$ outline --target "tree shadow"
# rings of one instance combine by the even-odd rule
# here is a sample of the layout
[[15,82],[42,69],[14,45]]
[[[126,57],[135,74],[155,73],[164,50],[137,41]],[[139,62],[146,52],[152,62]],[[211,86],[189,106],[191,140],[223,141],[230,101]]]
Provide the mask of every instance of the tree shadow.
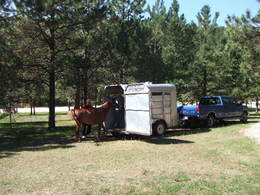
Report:
[[48,131],[48,129],[43,127],[39,128],[31,128],[33,127],[13,129],[7,128],[0,128],[0,159],[12,156],[17,154],[22,151],[45,151],[55,149],[66,149],[74,147],[75,140],[72,136],[71,126],[58,127],[56,130]]
[[[206,124],[202,122],[194,123],[193,122],[192,126],[182,127],[184,128],[171,129],[168,133],[169,136],[185,135],[189,134],[200,133],[208,132],[209,131],[214,130],[214,128],[223,127],[240,124],[244,124],[242,122],[238,120],[234,120],[230,119],[231,120],[227,120],[217,121],[214,127],[210,128],[206,127]],[[260,122],[260,121],[255,120],[251,120],[252,119],[259,119],[257,118],[249,118],[250,120],[248,121],[246,122],[249,124],[253,123],[257,123]]]
[[[43,127],[47,126],[48,122],[46,121],[36,121],[32,122],[15,122],[11,124],[13,130],[20,129],[26,130],[27,129],[33,129],[37,128],[41,127],[39,128],[45,128]],[[0,132],[2,128],[4,130],[8,128],[10,129],[10,123],[0,123]]]
[[260,116],[260,112],[258,113],[249,113],[249,117],[252,116]]
[[211,128],[208,128],[204,127],[200,128],[196,127],[197,128],[183,128],[173,129],[169,130],[165,136],[169,137],[173,136],[177,136],[188,135],[192,134],[205,133],[211,131]]
[[8,117],[8,114],[4,113],[2,114],[0,114],[0,119],[2,119]]
[[260,115],[258,116],[259,115],[255,115],[253,116],[248,116],[248,119],[260,119]]
[[[222,122],[217,124],[217,127],[228,126],[239,124],[244,124],[240,121],[230,120],[226,120],[222,121]],[[246,122],[248,124],[254,123],[258,123],[260,121],[255,120],[251,120]]]
[[160,137],[146,136],[130,134],[123,135],[121,134],[122,135],[117,135],[116,137],[111,135],[107,135],[102,138],[100,142],[97,142],[93,136],[89,136],[85,139],[82,141],[94,141],[97,143],[108,142],[126,140],[133,140],[142,141],[153,144],[167,145],[168,144],[181,144],[194,143],[193,141],[185,140],[178,139],[168,138],[164,136]]
[[142,140],[148,143],[155,144],[163,145],[172,144],[187,144],[194,143],[193,141],[178,139],[169,138],[165,137],[152,137],[148,138]]

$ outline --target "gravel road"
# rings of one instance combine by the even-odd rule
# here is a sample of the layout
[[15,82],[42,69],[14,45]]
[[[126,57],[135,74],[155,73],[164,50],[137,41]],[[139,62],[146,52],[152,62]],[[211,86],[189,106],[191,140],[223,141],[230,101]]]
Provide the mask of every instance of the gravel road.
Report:
[[[36,107],[35,109],[36,113],[43,112],[49,112],[49,108],[47,107]],[[68,111],[68,107],[57,107],[55,108],[56,112],[64,112]],[[30,108],[18,108],[18,113],[28,113],[30,112]],[[2,111],[4,110],[0,109],[0,113],[4,112]],[[73,109],[73,107],[70,108]]]
[[259,144],[260,142],[260,122],[259,122],[255,124],[254,124],[250,127],[244,131],[244,134],[249,137],[255,139]]

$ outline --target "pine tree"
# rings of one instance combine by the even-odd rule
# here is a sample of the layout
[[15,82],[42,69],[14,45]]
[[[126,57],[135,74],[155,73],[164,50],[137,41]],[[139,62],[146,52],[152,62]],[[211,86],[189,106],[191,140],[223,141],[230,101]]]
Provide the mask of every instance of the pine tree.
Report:
[[[56,1],[52,0],[46,1],[34,1],[24,0],[22,1],[18,0],[14,1],[16,8],[16,14],[18,22],[22,16],[26,19],[25,23],[28,27],[24,26],[22,33],[27,35],[26,39],[28,47],[24,47],[26,51],[21,59],[31,61],[23,64],[30,64],[25,68],[29,68],[33,64],[43,71],[42,75],[46,74],[46,78],[49,89],[49,129],[55,128],[55,84],[59,74],[62,70],[63,63],[62,60],[64,53],[74,49],[68,44],[69,42],[71,33],[77,29],[79,25],[88,26],[97,21],[96,20],[104,15],[106,5],[104,1],[99,1],[99,3],[95,3],[86,1]],[[33,52],[34,58],[38,60],[34,62],[26,56],[26,54],[31,55]]]
[[211,20],[210,6],[205,5],[197,15],[198,23],[198,27],[197,34],[195,38],[197,50],[195,56],[194,62],[192,66],[193,75],[192,86],[191,90],[193,91],[193,95],[197,100],[201,96],[208,95],[211,91],[211,83],[214,83],[214,73],[215,65],[214,52],[214,48],[216,44],[216,38],[217,20],[220,13],[216,12],[214,18]]

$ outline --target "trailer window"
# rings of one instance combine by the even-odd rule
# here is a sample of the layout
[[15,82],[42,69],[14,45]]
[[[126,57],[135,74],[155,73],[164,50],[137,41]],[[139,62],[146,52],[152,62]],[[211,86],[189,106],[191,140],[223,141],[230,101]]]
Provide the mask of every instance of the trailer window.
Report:
[[162,96],[162,92],[154,92],[153,91],[152,96]]

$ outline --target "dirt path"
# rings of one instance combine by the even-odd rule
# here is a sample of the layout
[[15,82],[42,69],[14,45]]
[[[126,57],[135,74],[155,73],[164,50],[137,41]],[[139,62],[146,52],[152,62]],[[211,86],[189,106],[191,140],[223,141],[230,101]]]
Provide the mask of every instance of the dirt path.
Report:
[[249,136],[247,137],[254,138],[259,144],[260,142],[260,122],[259,122],[255,124],[254,124],[250,127],[244,131],[244,135]]
[[[36,107],[35,109],[36,113],[43,112],[49,112],[49,108],[47,107]],[[68,107],[55,107],[55,111],[58,112],[66,112],[68,111]],[[18,113],[30,113],[30,108],[18,108]],[[4,110],[0,109],[0,113],[3,113],[3,111]],[[73,108],[73,106],[70,107]]]

